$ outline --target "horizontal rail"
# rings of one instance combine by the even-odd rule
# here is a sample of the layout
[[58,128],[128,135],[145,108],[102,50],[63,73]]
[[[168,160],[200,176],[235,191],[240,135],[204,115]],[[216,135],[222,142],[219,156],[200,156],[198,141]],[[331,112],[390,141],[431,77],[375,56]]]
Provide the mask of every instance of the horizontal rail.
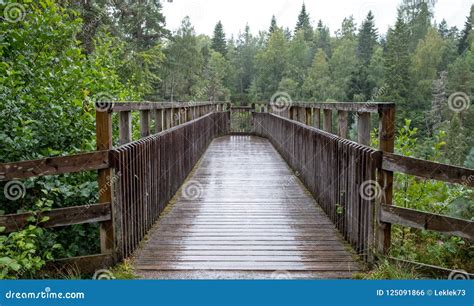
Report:
[[427,264],[411,261],[393,257],[387,257],[388,260],[394,263],[414,268],[416,272],[421,273],[425,276],[434,277],[442,277],[446,280],[454,272],[461,273],[464,275],[469,277],[469,279],[474,279],[474,274],[459,270],[455,270]]
[[109,168],[109,153],[106,149],[105,151],[100,151],[69,156],[55,157],[51,157],[43,159],[0,164],[0,181],[6,181],[10,180],[44,176],[95,170]]
[[228,102],[101,102],[96,104],[96,108],[100,109],[114,112],[131,111],[148,110],[165,109],[169,109],[178,108],[208,106],[221,105],[228,104]]
[[382,164],[382,169],[395,172],[400,172],[411,175],[453,183],[463,184],[474,188],[474,170],[460,167],[443,164],[395,154],[388,153],[384,152]]
[[386,205],[381,205],[380,214],[379,218],[381,222],[400,225],[420,229],[440,232],[473,240],[474,236],[474,222],[472,221],[455,218],[421,211]]
[[332,110],[345,111],[357,112],[378,113],[383,111],[389,108],[394,108],[396,103],[388,102],[361,102],[357,103],[351,102],[293,102],[287,106],[296,107],[311,108]]
[[45,272],[51,271],[54,275],[66,275],[73,271],[82,274],[94,274],[97,270],[109,267],[115,263],[114,258],[112,253],[105,253],[103,254],[98,254],[59,259],[52,261],[47,262],[45,266],[42,270]]
[[[41,227],[50,228],[89,223],[100,222],[111,220],[111,207],[110,203],[102,203],[98,204],[86,205],[55,209],[41,213],[37,217],[49,217],[49,220],[41,224]],[[5,233],[21,230],[23,228],[29,223],[28,218],[35,215],[29,211],[25,213],[13,214],[0,216],[0,226],[5,227]]]

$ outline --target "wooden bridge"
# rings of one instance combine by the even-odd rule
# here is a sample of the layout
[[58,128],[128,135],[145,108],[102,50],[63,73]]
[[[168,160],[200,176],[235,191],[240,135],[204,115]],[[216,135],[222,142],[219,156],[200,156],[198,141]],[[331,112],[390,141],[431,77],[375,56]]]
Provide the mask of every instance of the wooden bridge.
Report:
[[[98,203],[57,209],[43,213],[51,218],[42,225],[48,228],[100,222],[101,254],[58,260],[47,266],[59,268],[72,264],[84,273],[90,273],[129,257],[134,258],[134,265],[140,275],[151,278],[348,278],[386,254],[390,247],[391,223],[474,239],[474,229],[470,221],[392,206],[393,173],[398,172],[474,187],[474,170],[425,161],[394,154],[395,106],[391,103],[301,103],[285,105],[255,104],[250,107],[237,107],[218,102],[214,103],[102,103],[97,105],[97,151],[68,157],[55,157],[0,165],[0,180],[13,181],[33,177],[85,171],[98,171]],[[0,224],[9,232],[22,229],[31,213],[0,216]],[[371,120],[378,120],[379,149],[369,147]],[[135,110],[140,112],[140,139],[132,140],[132,114]],[[357,118],[357,141],[348,140],[348,123],[352,117]],[[112,138],[114,128],[119,130],[119,139]],[[118,127],[112,125],[115,114],[118,118]]]

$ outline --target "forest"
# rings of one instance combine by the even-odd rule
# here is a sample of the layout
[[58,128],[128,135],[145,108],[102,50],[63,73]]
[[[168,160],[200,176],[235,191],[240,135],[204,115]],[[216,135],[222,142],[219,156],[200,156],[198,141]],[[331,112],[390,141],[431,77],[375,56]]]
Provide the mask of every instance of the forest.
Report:
[[[370,11],[362,21],[348,15],[337,29],[329,29],[324,20],[314,21],[303,3],[294,28],[282,28],[274,15],[266,29],[252,29],[243,21],[241,32],[236,36],[225,34],[225,20],[217,20],[212,37],[195,32],[191,18],[185,17],[177,31],[168,30],[160,1],[100,0],[90,1],[68,0],[6,0],[1,4],[0,81],[0,163],[95,151],[95,101],[230,101],[238,106],[273,100],[283,94],[294,102],[395,102],[397,111],[396,153],[474,169],[474,109],[470,104],[474,93],[474,4],[461,18],[466,21],[463,28],[452,27],[444,20],[436,24],[433,15],[437,0],[400,0],[396,19],[388,30],[375,28],[376,15]],[[0,278],[34,278],[49,259],[91,254],[98,250],[98,225],[76,225],[66,229],[45,230],[38,224],[48,221],[32,218],[30,225],[21,231],[3,235],[0,226]],[[0,215],[25,211],[40,211],[93,201],[98,190],[96,174],[88,172],[30,179],[24,182],[24,195],[11,201],[2,191],[0,198]],[[394,246],[390,255],[445,267],[474,271],[474,248],[468,240],[424,231],[396,227],[393,232]],[[474,194],[472,188],[458,186],[396,174],[394,203],[399,206],[412,208],[474,220]],[[388,264],[366,277],[416,277],[413,271],[399,271]],[[139,118],[133,116],[133,124],[137,126]]]

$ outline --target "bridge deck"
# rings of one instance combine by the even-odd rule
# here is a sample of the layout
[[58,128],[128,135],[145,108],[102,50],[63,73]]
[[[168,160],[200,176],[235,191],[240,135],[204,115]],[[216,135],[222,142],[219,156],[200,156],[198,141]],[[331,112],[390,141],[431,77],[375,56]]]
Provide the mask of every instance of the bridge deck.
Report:
[[214,140],[191,176],[176,196],[167,212],[160,219],[149,234],[148,239],[136,253],[134,266],[138,274],[146,278],[350,278],[360,267],[334,226],[267,139],[250,136],[226,136]]

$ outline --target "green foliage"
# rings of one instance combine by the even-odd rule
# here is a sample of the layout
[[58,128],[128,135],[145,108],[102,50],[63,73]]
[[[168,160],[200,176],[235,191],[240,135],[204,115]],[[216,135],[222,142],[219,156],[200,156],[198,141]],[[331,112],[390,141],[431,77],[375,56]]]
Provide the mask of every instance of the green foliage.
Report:
[[[474,199],[472,190],[460,185],[450,185],[440,181],[428,180],[397,173],[394,179],[394,195],[393,199],[394,205],[424,211],[461,218],[470,219],[474,217]],[[391,255],[405,259],[456,269],[472,270],[474,267],[470,259],[474,254],[474,249],[468,241],[458,237],[448,237],[434,232],[424,231],[398,226],[392,226],[392,244]],[[417,144],[417,129],[410,126],[411,122],[406,119],[405,126],[399,131],[396,141],[396,152],[406,156],[412,156],[420,154]],[[435,161],[439,159],[443,148],[446,144],[444,140],[446,133],[441,133],[436,136],[436,141],[432,143],[432,150],[423,152],[425,154],[424,158]]]
[[212,49],[217,52],[218,52],[222,55],[225,56],[227,52],[227,48],[224,30],[221,21],[219,21],[216,25],[214,31],[214,35],[212,39]]
[[369,272],[365,274],[358,274],[354,277],[357,279],[374,280],[407,280],[420,279],[421,277],[419,273],[413,268],[399,263],[392,263],[387,260],[382,260],[376,267]]
[[1,234],[6,228],[0,228],[0,279],[23,278],[31,278],[35,276],[35,273],[43,267],[47,260],[52,260],[54,254],[57,250],[61,249],[61,245],[54,242],[44,229],[40,228],[38,225],[49,220],[49,217],[41,217],[39,213],[47,211],[51,209],[52,201],[43,198],[36,201],[32,216],[28,218],[29,225],[21,231],[11,233],[7,235]]

